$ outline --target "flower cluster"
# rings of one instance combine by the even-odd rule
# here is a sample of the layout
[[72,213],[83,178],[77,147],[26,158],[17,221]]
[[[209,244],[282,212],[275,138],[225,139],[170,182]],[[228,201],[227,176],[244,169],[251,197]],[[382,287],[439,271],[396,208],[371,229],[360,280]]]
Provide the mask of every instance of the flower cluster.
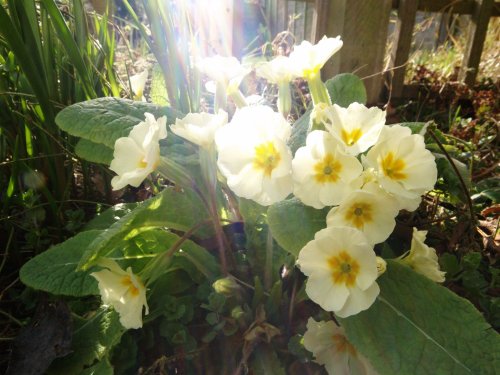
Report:
[[[403,209],[411,211],[418,207],[422,195],[433,188],[437,178],[437,170],[433,155],[426,149],[423,136],[401,125],[387,126],[385,111],[354,102],[346,108],[332,103],[319,74],[325,62],[343,45],[339,37],[322,39],[316,46],[304,41],[288,57],[280,56],[256,67],[256,74],[279,86],[278,112],[265,105],[247,106],[237,87],[248,70],[234,58],[215,57],[198,62],[200,70],[216,81],[219,89],[215,99],[217,114],[190,113],[170,127],[175,134],[200,147],[200,165],[207,166],[207,159],[201,160],[203,155],[213,155],[213,170],[207,181],[213,184],[218,179],[238,196],[268,206],[285,199],[293,193],[303,204],[319,209],[329,207],[324,226],[299,252],[297,263],[303,273],[308,276],[306,291],[312,301],[342,318],[370,308],[380,292],[376,279],[385,269],[385,262],[376,256],[374,245],[385,241],[394,229],[399,211]],[[166,137],[165,118],[157,119],[146,112],[146,121],[135,126],[129,136],[116,141],[114,158],[110,168],[119,174],[112,181],[114,190],[129,184],[136,187],[159,163],[159,140]],[[293,129],[285,118],[290,108],[289,82],[296,77],[303,77],[308,81],[314,104],[309,131],[304,144],[293,154],[288,144]],[[401,261],[437,281],[442,281],[435,255],[423,242],[425,235],[415,232],[411,254]],[[239,107],[229,122],[227,114],[222,108],[229,95]]]

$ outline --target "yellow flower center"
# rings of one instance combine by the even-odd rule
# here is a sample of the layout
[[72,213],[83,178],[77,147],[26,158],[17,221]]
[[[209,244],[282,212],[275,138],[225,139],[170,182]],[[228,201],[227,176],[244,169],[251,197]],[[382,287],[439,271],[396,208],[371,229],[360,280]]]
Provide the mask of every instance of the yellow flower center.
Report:
[[146,163],[145,159],[143,159],[138,162],[137,167],[139,169],[143,169],[147,167],[147,161]]
[[255,147],[255,156],[253,164],[256,169],[263,169],[265,176],[270,176],[272,172],[278,165],[281,160],[280,153],[276,149],[272,142],[266,142]]
[[373,210],[372,206],[368,203],[362,202],[356,202],[350,206],[347,210],[344,217],[346,221],[350,222],[353,225],[358,229],[362,230],[366,222],[367,223],[373,221]]
[[339,334],[335,334],[331,337],[333,341],[337,352],[341,352],[342,353],[346,352],[352,356],[356,356],[357,354],[356,350],[352,344],[347,340],[346,336]]
[[356,277],[359,272],[359,266],[358,262],[353,259],[347,252],[343,251],[337,256],[333,256],[328,259],[328,264],[331,270],[331,274],[332,278],[334,284],[344,284],[349,287],[355,284]]
[[336,182],[339,178],[339,174],[342,169],[342,166],[340,162],[334,159],[335,158],[329,153],[325,155],[322,161],[319,162],[314,165],[315,177],[316,182],[321,183]]
[[394,180],[403,180],[408,176],[403,172],[405,168],[406,164],[403,159],[396,159],[393,153],[389,152],[381,161],[381,166],[383,171],[386,176]]
[[126,286],[128,288],[127,292],[130,293],[133,297],[137,297],[138,296],[140,292],[139,290],[134,284],[130,276],[124,276],[121,281],[122,285]]
[[346,145],[351,146],[357,142],[361,137],[363,134],[362,130],[359,128],[357,128],[349,132],[344,129],[341,130],[341,137],[343,141],[344,141]]

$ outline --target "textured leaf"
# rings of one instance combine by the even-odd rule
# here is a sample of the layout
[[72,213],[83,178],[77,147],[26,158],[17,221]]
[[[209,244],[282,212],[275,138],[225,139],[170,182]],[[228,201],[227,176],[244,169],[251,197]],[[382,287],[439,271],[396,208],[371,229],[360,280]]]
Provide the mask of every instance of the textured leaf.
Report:
[[94,365],[84,370],[81,374],[82,375],[113,375],[114,373],[112,365],[111,365],[107,359],[108,358],[104,358],[104,359],[100,361]]
[[281,247],[295,256],[297,256],[300,251],[307,243],[313,239],[316,232],[326,227],[326,219],[327,209],[318,210],[303,204],[297,199],[293,198],[276,203],[269,207],[268,212],[268,222],[273,236]]
[[423,122],[406,122],[402,123],[394,124],[395,125],[399,125],[404,127],[408,127],[412,132],[412,134],[421,134],[422,136],[425,135],[420,132],[426,132],[426,125],[429,123]]
[[331,99],[332,103],[336,104],[342,107],[347,107],[354,102],[365,104],[367,100],[367,95],[365,87],[361,79],[355,75],[350,73],[343,73],[336,76],[329,80],[325,83]]
[[117,98],[105,97],[74,104],[64,109],[57,115],[56,120],[57,125],[63,130],[74,136],[80,137],[96,143],[101,144],[113,149],[116,138],[127,136],[133,127],[145,119],[144,113],[147,112],[151,113],[156,117],[167,115],[167,123],[172,123],[179,114],[175,111],[167,107],[161,107],[150,103],[140,102]]
[[96,216],[85,225],[85,230],[89,230],[94,229],[103,230],[107,229],[113,224],[124,216],[129,213],[139,205],[136,203],[121,203],[109,208]]
[[[449,161],[443,154],[437,153],[433,153],[436,158],[436,163],[438,171],[438,176],[443,178],[445,184],[444,189],[451,194],[465,202],[467,199],[463,190],[461,182],[459,177]],[[453,158],[452,159],[454,164],[461,176],[467,187],[470,188],[471,177],[467,166],[463,163]]]
[[[178,191],[173,188],[167,188],[161,193],[145,202],[113,224],[108,230],[104,231],[95,238],[84,254],[79,264],[80,268],[85,269],[89,267],[93,261],[100,257],[105,256],[118,246],[123,239],[132,238],[139,232],[156,227],[163,227],[184,232],[207,219],[208,215],[198,196],[189,191]],[[205,226],[195,233],[201,236],[206,236],[210,233]]]
[[422,375],[451,374],[455,375],[470,374],[494,375],[500,366],[500,337],[483,318],[470,302],[456,295],[447,289],[416,273],[409,268],[389,259],[387,270],[378,280],[381,290],[381,296],[369,309],[351,317],[340,320],[345,329],[349,339],[364,355],[368,357],[380,374],[409,374]]
[[89,276],[89,272],[77,272],[76,269],[81,257],[84,252],[92,242],[102,232],[96,230],[82,232],[64,242],[53,247],[28,261],[20,270],[20,277],[22,282],[32,288],[45,291],[56,295],[79,296],[98,294],[97,283],[93,277]]
[[113,158],[113,149],[103,144],[93,142],[87,139],[81,138],[77,143],[75,147],[75,151],[76,155],[82,159],[86,160],[90,162],[104,164],[108,166]]
[[296,151],[299,147],[305,146],[305,143],[309,126],[310,116],[311,110],[307,110],[293,125],[290,140],[288,142],[293,155]]
[[168,95],[163,76],[163,73],[159,64],[155,64],[152,71],[152,79],[151,84],[150,95],[151,101],[155,104],[159,105],[166,106],[170,104],[169,102]]
[[[54,362],[49,369],[48,373],[64,375],[69,374],[80,374],[85,373],[84,370],[93,365],[94,369],[107,370],[102,374],[108,374],[106,364],[107,360],[107,356],[115,345],[119,343],[121,337],[125,330],[119,322],[119,316],[113,309],[101,308],[96,314],[89,319],[83,319],[75,316],[75,328],[72,346],[73,352],[69,355]],[[97,374],[101,375],[101,372],[89,372],[88,374]],[[94,363],[103,360],[105,364]]]
[[285,375],[285,371],[281,364],[275,351],[270,345],[261,344],[252,354],[252,358],[250,366],[255,374],[264,375]]

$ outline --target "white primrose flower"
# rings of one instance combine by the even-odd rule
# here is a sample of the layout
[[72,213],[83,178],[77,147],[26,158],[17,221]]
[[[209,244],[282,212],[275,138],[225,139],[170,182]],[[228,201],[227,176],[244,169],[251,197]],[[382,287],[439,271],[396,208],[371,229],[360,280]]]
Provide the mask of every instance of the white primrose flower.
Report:
[[256,74],[260,77],[264,78],[270,83],[279,84],[283,82],[289,82],[296,77],[293,70],[290,58],[285,56],[278,56],[273,59],[269,61],[258,64],[256,68]]
[[146,298],[146,289],[139,277],[133,273],[129,266],[125,272],[114,260],[104,258],[99,261],[98,265],[106,268],[90,275],[97,279],[103,304],[112,306],[120,314],[120,322],[126,329],[135,328],[142,328],[142,318],[143,308],[145,308],[145,314],[149,314],[149,310]]
[[424,138],[420,135],[407,133],[410,131],[398,125],[389,127],[385,127],[381,135],[381,140],[374,146],[370,149],[363,160],[366,167],[373,168],[376,175],[377,180],[384,190],[398,197],[398,199],[406,199],[415,200],[427,191],[432,189],[437,179],[437,169],[434,157],[430,151],[425,148]]
[[445,272],[440,271],[437,254],[435,249],[428,246],[424,243],[428,231],[419,231],[415,228],[413,228],[413,235],[410,249],[408,255],[401,259],[400,262],[409,266],[419,273],[436,282],[440,283],[445,281]]
[[376,143],[384,126],[386,117],[386,112],[375,107],[369,108],[359,103],[351,103],[347,108],[343,108],[334,103],[329,109],[330,121],[324,122],[326,128],[333,136],[345,145],[347,153],[353,155],[357,155],[365,151]]
[[142,101],[146,101],[145,97],[143,95],[144,90],[147,80],[148,76],[148,72],[149,71],[145,70],[144,71],[138,74],[134,75],[129,78],[130,80],[131,89],[134,95],[134,100]]
[[322,321],[316,322],[313,318],[309,318],[307,324],[307,330],[304,334],[303,339],[304,346],[308,351],[312,352],[317,363],[324,365],[329,375],[375,375],[377,374],[367,359],[360,354],[348,340],[342,327],[337,326],[333,321]]
[[364,233],[370,243],[374,244],[382,242],[387,239],[392,232],[395,226],[395,218],[399,211],[396,201],[382,192],[378,194],[371,191],[363,190],[355,190],[350,193],[342,202],[339,206],[331,209],[326,218],[327,227],[346,226],[356,228]]
[[109,168],[118,175],[113,177],[111,183],[113,190],[118,190],[128,185],[138,187],[147,176],[156,169],[160,160],[160,154],[159,141],[167,137],[166,122],[166,117],[164,116],[157,119],[150,113],[145,113],[145,121],[135,125],[127,137],[118,138],[115,142],[113,158]]
[[352,184],[361,174],[363,169],[361,163],[353,156],[348,155],[343,152],[343,146],[339,143],[328,133],[324,131],[316,130],[308,134],[305,146],[298,149],[292,162],[292,167],[294,182],[294,195],[305,204],[318,209],[325,207],[339,204],[352,189]]
[[266,206],[286,198],[292,191],[291,161],[292,156],[287,144],[291,131],[291,127],[281,115],[273,111],[270,107],[258,105],[238,109],[229,124],[219,129],[215,136],[215,140],[218,152],[218,165],[221,172],[227,179],[227,183],[237,196],[253,200],[262,205]]
[[295,46],[289,57],[293,65],[294,72],[297,76],[307,78],[305,79],[310,79],[318,75],[321,69],[324,65],[331,57],[335,53],[342,47],[343,43],[339,35],[335,38],[328,38],[325,35],[318,43],[314,45],[307,41],[303,41],[300,45]]
[[211,79],[222,85],[226,90],[227,94],[233,91],[236,91],[242,80],[252,69],[245,67],[234,57],[225,57],[218,55],[201,59],[196,64],[198,70],[206,75]]
[[224,110],[219,110],[218,114],[210,114],[205,112],[199,113],[190,113],[181,119],[176,119],[175,125],[171,125],[170,128],[175,134],[193,143],[205,148],[210,148],[214,141],[215,132],[222,126],[228,123],[228,115]]
[[354,228],[344,227],[328,227],[317,232],[314,239],[305,245],[299,254],[297,263],[304,274],[309,277],[306,287],[306,292],[310,299],[327,311],[332,311],[340,317],[344,318],[358,313],[369,308],[374,302],[380,291],[379,287],[376,282],[377,274],[377,262],[375,253],[363,233]]

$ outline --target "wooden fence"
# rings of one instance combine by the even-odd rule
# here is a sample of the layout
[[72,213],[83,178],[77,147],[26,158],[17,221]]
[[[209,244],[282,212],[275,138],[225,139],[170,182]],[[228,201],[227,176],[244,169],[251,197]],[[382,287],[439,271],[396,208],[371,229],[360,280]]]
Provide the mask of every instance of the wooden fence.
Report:
[[[291,31],[300,39],[316,41],[324,35],[333,36],[341,35],[345,45],[324,68],[323,72],[327,77],[342,72],[355,72],[362,77],[366,77],[365,82],[367,87],[369,102],[374,103],[380,99],[385,87],[389,89],[392,98],[396,99],[413,96],[417,91],[415,87],[404,84],[405,71],[409,57],[417,11],[435,12],[449,14],[471,15],[471,19],[467,32],[467,42],[459,76],[460,80],[470,85],[475,82],[490,17],[500,16],[500,2],[493,0],[304,0],[300,1],[282,0],[265,0],[265,10],[273,34],[286,29],[289,24],[290,17],[297,13],[303,15],[293,22]],[[395,10],[397,14],[397,18],[394,30],[391,34],[392,43],[387,43],[390,14]],[[384,72],[384,55],[390,53],[390,67]],[[391,51],[385,51],[388,44],[392,45]]]

